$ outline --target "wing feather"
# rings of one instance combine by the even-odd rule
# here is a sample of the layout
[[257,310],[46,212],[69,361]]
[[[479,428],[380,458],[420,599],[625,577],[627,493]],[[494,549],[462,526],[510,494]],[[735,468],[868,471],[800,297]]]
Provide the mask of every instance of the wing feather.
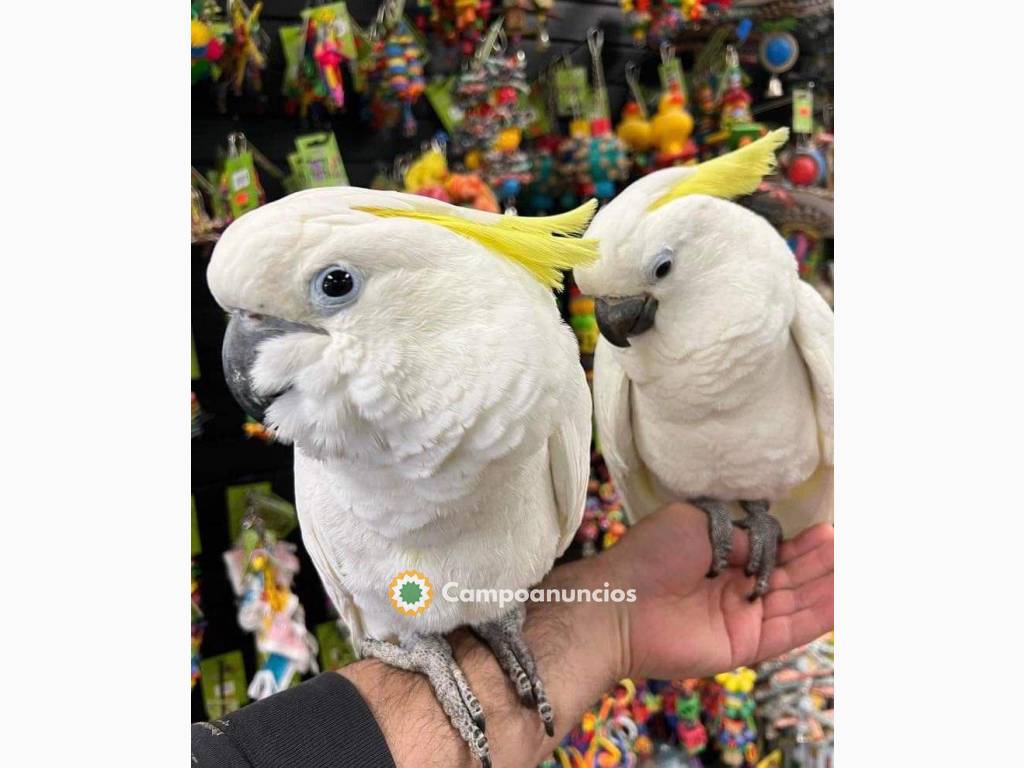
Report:
[[334,567],[333,562],[323,544],[316,521],[308,512],[304,512],[304,505],[297,504],[298,516],[304,545],[315,567],[326,590],[341,618],[349,629],[354,649],[358,655],[365,633],[361,614],[350,593],[344,588],[340,575]]
[[574,395],[568,405],[568,416],[549,439],[549,461],[558,517],[560,536],[557,553],[561,555],[571,543],[582,520],[589,480],[591,439],[592,435],[591,398],[584,374],[580,369],[579,375],[574,377]]
[[834,428],[834,352],[833,347],[834,315],[827,303],[815,289],[801,280],[798,287],[796,312],[791,326],[791,333],[807,368],[815,404],[815,412],[822,454],[822,464],[833,466]]
[[616,359],[610,345],[602,336],[598,342],[595,352],[594,371],[594,408],[600,448],[624,506],[628,519],[635,522],[653,512],[669,499],[662,499],[656,491],[648,469],[636,449],[632,428],[631,383]]

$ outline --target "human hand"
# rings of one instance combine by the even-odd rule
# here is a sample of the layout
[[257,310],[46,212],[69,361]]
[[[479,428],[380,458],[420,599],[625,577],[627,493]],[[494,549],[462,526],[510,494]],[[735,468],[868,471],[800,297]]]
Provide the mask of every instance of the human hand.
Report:
[[690,505],[670,504],[637,524],[604,558],[603,578],[615,587],[637,589],[637,602],[616,604],[619,641],[618,673],[624,677],[704,677],[776,656],[816,638],[833,628],[833,526],[826,524],[814,526],[781,546],[777,568],[770,578],[768,593],[761,599],[747,600],[754,580],[743,573],[748,554],[747,533],[735,528],[729,566],[717,577],[705,578],[712,558],[705,515]]

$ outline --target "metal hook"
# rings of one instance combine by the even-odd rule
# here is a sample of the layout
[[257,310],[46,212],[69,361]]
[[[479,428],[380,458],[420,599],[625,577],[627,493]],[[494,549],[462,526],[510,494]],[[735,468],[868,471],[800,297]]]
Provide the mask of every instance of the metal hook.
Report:
[[626,63],[625,68],[625,76],[627,84],[636,104],[638,105],[641,115],[644,120],[648,119],[648,111],[644,96],[641,90],[639,80],[639,72],[640,68],[636,61],[631,60]]

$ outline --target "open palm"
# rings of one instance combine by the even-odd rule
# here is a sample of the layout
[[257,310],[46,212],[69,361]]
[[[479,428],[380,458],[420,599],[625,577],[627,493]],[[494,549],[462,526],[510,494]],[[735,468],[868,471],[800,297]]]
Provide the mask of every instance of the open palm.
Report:
[[769,592],[762,598],[749,601],[754,579],[743,572],[748,552],[747,534],[735,529],[729,567],[714,579],[705,576],[712,559],[705,514],[688,505],[673,503],[637,524],[608,555],[609,576],[637,589],[637,602],[621,605],[628,644],[626,665],[631,676],[663,678],[706,676],[772,657],[814,639],[833,627],[833,528],[826,524],[814,526],[781,546],[777,568],[769,583]]

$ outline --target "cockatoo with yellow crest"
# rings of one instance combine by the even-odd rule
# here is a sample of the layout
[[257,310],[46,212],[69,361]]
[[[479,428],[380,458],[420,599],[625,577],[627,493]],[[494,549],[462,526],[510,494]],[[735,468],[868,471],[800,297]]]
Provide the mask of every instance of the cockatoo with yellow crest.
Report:
[[766,592],[781,533],[790,536],[816,522],[832,519],[833,431],[833,315],[816,290],[799,279],[796,261],[786,243],[767,221],[729,199],[752,192],[774,165],[774,151],[785,142],[789,132],[782,128],[738,150],[698,165],[656,171],[633,184],[598,213],[585,235],[599,240],[599,262],[573,270],[580,290],[595,297],[595,315],[602,336],[594,354],[594,405],[600,445],[631,519],[642,518],[669,500],[688,500],[707,512],[713,555],[709,577],[726,565],[733,517],[749,531],[751,544],[747,572],[756,578],[752,599]]
[[[522,590],[538,583],[570,542],[581,520],[589,471],[591,402],[574,335],[561,319],[551,288],[561,285],[561,271],[596,260],[596,244],[578,238],[594,214],[593,202],[564,215],[534,219],[472,211],[420,196],[352,188],[323,188],[298,193],[245,214],[225,231],[212,254],[207,280],[218,303],[231,313],[222,355],[229,386],[243,407],[295,446],[295,491],[303,541],[360,654],[425,674],[451,722],[483,765],[490,761],[482,709],[453,657],[444,634],[466,624],[487,642],[527,703],[535,705],[549,734],[554,715],[532,656],[522,637],[523,607],[493,601],[449,602],[441,587],[451,582],[473,590]],[[418,605],[397,604],[392,582],[409,571],[417,573]]]

